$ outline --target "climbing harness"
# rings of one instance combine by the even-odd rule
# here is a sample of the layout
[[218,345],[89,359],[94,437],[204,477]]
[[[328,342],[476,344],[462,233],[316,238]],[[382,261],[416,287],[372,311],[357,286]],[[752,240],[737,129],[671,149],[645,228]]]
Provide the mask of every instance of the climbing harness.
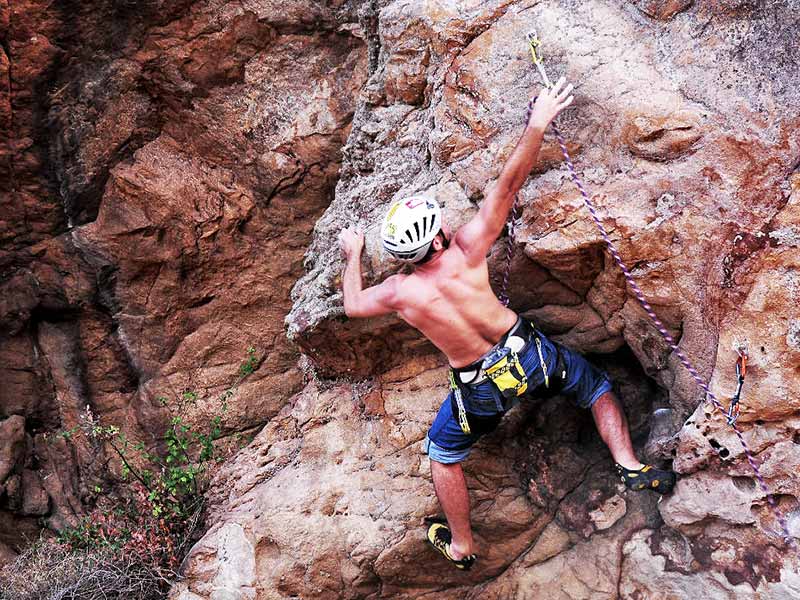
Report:
[[[458,369],[449,369],[449,382],[451,393],[452,412],[456,417],[462,431],[467,435],[484,433],[494,428],[502,415],[507,410],[506,401],[526,393],[529,382],[516,352],[527,345],[534,333],[520,317],[515,324],[494,347],[472,364]],[[464,392],[470,390],[471,385],[465,382],[463,375],[467,375],[474,386],[488,379],[495,387],[504,400],[495,399],[497,415],[479,415],[467,412],[464,400]]]
[[[704,392],[715,408],[725,416],[727,422],[734,431],[742,446],[750,466],[753,471],[761,489],[765,494],[770,507],[782,530],[784,540],[791,549],[797,549],[786,520],[779,510],[774,496],[770,493],[757,461],[736,424],[738,415],[739,397],[746,367],[746,353],[740,353],[737,362],[738,387],[728,410],[724,408],[703,377],[699,374],[683,351],[677,344],[649,303],[616,249],[577,173],[571,159],[564,139],[557,127],[550,123],[555,135],[574,183],[578,189],[604,241],[609,252],[620,269],[639,303],[648,315],[665,341]],[[534,62],[546,88],[551,88],[552,84],[547,76],[540,50],[541,42],[534,30],[526,36]],[[513,227],[509,224],[509,257],[507,261],[507,268],[511,263],[510,256],[513,252]],[[508,277],[507,270],[504,280],[501,298],[507,304],[506,286]],[[525,122],[528,123],[535,99],[528,103]],[[516,220],[517,202],[515,197],[511,215],[512,221]]]
[[735,424],[740,412],[740,398],[746,372],[746,365],[748,356],[746,348],[740,345],[735,348],[738,355],[736,363],[737,385],[736,391],[730,401],[726,416],[727,423],[731,425]]
[[[555,350],[552,373],[548,369],[544,356],[541,337],[532,324],[519,317],[516,324],[502,337],[500,341],[481,357],[468,366],[449,369],[449,380],[451,409],[462,431],[468,435],[480,435],[493,429],[517,398],[531,392],[536,398],[547,398],[560,393],[566,382],[567,367],[563,353],[558,344],[554,344]],[[471,391],[488,380],[499,394],[494,398],[496,414],[476,414],[467,410],[469,402],[465,402],[465,395],[469,400]],[[518,355],[530,344],[535,344],[543,381],[531,391],[530,381]]]
[[487,377],[492,381],[504,398],[510,399],[524,394],[528,387],[528,380],[517,353],[507,346],[498,346],[483,361],[483,369]]

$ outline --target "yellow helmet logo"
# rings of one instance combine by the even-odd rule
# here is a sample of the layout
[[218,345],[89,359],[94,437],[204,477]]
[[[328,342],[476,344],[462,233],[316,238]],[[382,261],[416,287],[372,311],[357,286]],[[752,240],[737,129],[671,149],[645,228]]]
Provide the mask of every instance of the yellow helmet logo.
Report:
[[397,211],[401,204],[401,201],[396,201],[392,206],[388,212],[386,219],[389,220],[392,218]]

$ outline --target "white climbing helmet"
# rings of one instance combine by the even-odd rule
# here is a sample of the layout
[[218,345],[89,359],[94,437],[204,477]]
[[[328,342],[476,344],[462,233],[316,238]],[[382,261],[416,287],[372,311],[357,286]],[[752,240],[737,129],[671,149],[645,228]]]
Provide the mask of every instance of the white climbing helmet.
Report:
[[381,235],[384,248],[394,257],[400,260],[414,263],[420,261],[427,253],[433,240],[441,228],[441,209],[436,200],[422,196],[416,195],[395,201],[388,210],[382,226]]

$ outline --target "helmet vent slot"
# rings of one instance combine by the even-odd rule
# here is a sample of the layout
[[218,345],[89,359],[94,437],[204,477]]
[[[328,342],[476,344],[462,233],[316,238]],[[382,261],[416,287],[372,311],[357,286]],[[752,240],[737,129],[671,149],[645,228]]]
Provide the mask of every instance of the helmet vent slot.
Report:
[[413,237],[412,236],[410,228],[405,231],[405,234],[409,241],[413,243],[414,241]]
[[420,232],[419,223],[415,221],[413,225],[416,232],[417,237],[418,241],[421,237]]
[[423,224],[423,232],[422,230],[423,237],[427,232],[427,215],[423,217],[422,226]]

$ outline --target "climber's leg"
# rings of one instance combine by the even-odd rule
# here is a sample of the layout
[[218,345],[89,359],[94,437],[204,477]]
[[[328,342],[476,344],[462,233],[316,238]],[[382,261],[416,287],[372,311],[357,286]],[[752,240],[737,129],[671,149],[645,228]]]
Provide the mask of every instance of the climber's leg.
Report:
[[620,403],[612,392],[604,392],[593,404],[591,409],[594,420],[601,437],[608,447],[616,463],[630,470],[639,469],[643,466],[636,456],[632,445],[626,417]]
[[463,470],[460,463],[446,464],[431,460],[431,470],[435,491],[440,504],[445,514],[452,537],[450,544],[450,555],[457,560],[473,554],[473,541],[470,523],[470,510],[469,497]]
[[[612,384],[607,374],[591,363],[581,354],[563,346],[559,346],[565,371],[564,383],[562,393],[573,398],[577,406],[586,409],[590,409],[601,437],[608,447],[615,461],[627,469],[640,469],[642,465],[635,455],[624,410],[612,391]],[[546,339],[544,343],[550,343]]]
[[444,401],[425,439],[424,450],[430,459],[432,477],[436,493],[447,520],[446,526],[440,519],[430,519],[426,537],[429,543],[458,568],[466,570],[471,568],[476,556],[472,553],[473,541],[470,525],[470,514],[469,497],[461,462],[466,459],[474,442],[481,436],[477,433],[465,434],[453,414],[451,398],[449,394]]
[[643,465],[636,457],[632,444],[626,418],[622,406],[612,392],[606,392],[593,403],[591,408],[594,419],[601,437],[609,448],[616,463],[617,470],[626,486],[630,489],[638,491],[648,489],[662,494],[671,492],[676,482],[675,472],[658,469],[650,465]]
[[608,447],[613,457],[622,480],[629,489],[638,490],[649,489],[663,494],[671,491],[677,478],[672,471],[657,469],[650,465],[643,465],[636,456],[631,440],[628,425],[623,408],[612,392],[612,385],[606,373],[596,367],[577,352],[561,347],[561,351],[564,361],[565,377],[562,394],[573,397],[579,407],[591,409],[595,422],[601,437]]

